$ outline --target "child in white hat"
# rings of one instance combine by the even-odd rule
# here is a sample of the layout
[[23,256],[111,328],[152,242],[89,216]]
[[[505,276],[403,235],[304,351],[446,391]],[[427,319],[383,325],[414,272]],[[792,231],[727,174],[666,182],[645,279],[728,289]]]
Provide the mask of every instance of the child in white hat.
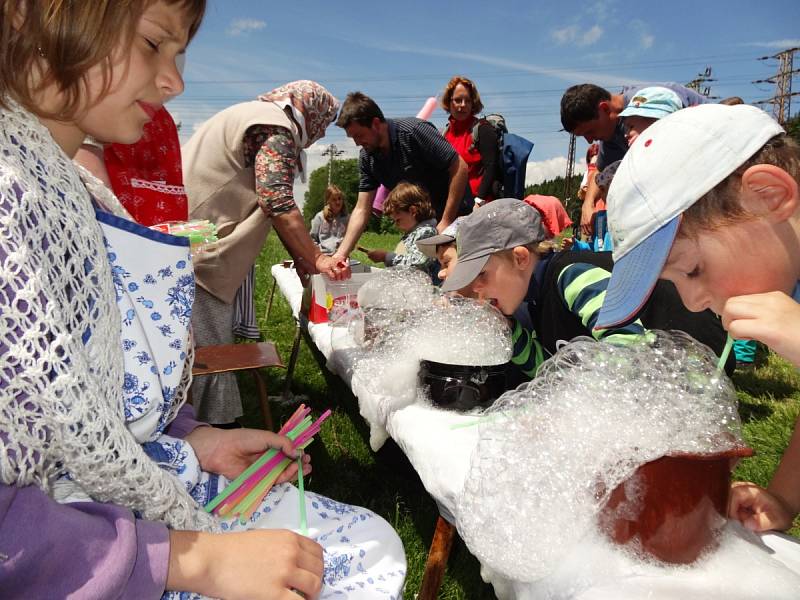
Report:
[[[757,339],[800,367],[800,192],[800,148],[769,115],[749,105],[729,106],[711,104],[680,111],[656,122],[632,144],[611,185],[608,201],[609,222],[614,242],[615,266],[595,328],[607,328],[628,321],[646,301],[659,277],[673,281],[685,305],[694,312],[709,308],[722,316],[723,324],[733,338]],[[767,491],[752,484],[735,484],[729,514],[753,530],[787,529],[800,510],[800,432],[798,428]]]

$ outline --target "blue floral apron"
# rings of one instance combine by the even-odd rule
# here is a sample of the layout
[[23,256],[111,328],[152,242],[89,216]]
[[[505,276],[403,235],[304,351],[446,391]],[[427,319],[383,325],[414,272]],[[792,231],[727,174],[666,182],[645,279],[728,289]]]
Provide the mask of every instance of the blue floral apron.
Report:
[[[122,345],[124,357],[124,413],[128,428],[155,462],[178,477],[198,504],[205,505],[228,483],[224,477],[203,472],[191,444],[163,433],[176,414],[175,393],[181,378],[186,356],[195,286],[188,239],[158,232],[96,209],[97,219],[103,231],[122,322]],[[325,564],[323,578],[325,586],[319,598],[400,599],[406,566],[402,544],[392,528],[380,517],[365,509],[341,503],[306,491],[306,508],[310,536],[323,546]],[[299,496],[295,486],[283,484],[274,487],[245,524],[235,519],[222,522],[222,531],[238,531],[256,528],[297,528],[299,524]],[[167,593],[164,598],[185,600],[199,597],[190,593]]]
[[162,233],[97,209],[96,216],[103,232],[121,317],[124,363],[123,408],[127,426],[149,456],[162,467],[174,473],[198,501],[205,502],[208,490],[197,488],[207,482],[192,447],[182,440],[164,434],[164,430],[175,415],[175,393],[181,379],[190,341],[189,330],[195,287],[188,239]]

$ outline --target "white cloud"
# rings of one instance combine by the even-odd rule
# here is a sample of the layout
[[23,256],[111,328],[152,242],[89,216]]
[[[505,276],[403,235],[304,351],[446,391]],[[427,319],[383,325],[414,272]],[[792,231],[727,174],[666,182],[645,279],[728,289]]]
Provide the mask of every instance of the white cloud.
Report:
[[232,21],[225,33],[231,36],[237,36],[254,31],[262,30],[266,27],[266,23],[262,20],[250,19],[237,19]]
[[642,49],[649,49],[655,44],[655,36],[650,33],[650,30],[646,23],[640,20],[636,19],[631,21],[630,25],[631,29],[635,32],[638,37],[639,44]]
[[[564,177],[566,173],[567,159],[565,156],[557,156],[546,160],[527,163],[526,174],[526,185],[532,185],[536,184],[559,177]],[[574,174],[581,174],[586,171],[585,161],[582,159],[574,165]]]
[[586,46],[591,45],[598,41],[603,36],[603,29],[597,23],[587,30],[586,30],[575,25],[571,25],[551,32],[551,36],[555,42],[561,45],[570,44],[574,43],[580,46]]
[[648,49],[652,47],[655,41],[655,37],[650,34],[642,34],[640,37],[640,44],[643,49]]
[[592,45],[596,42],[601,38],[603,33],[603,29],[599,25],[595,24],[595,25],[583,34],[578,42],[582,46]]
[[744,46],[770,48],[779,50],[783,50],[795,47],[800,46],[800,39],[781,39],[783,40],[764,41],[743,43]]
[[516,70],[555,77],[570,82],[592,81],[598,85],[636,85],[645,81],[627,76],[593,71],[573,70],[541,66],[536,64],[492,57],[481,54],[457,51],[446,49],[404,45],[390,42],[359,40],[348,39],[348,41],[370,48],[391,52],[396,52],[429,56],[452,58],[484,64],[511,70]]
[[554,30],[551,34],[552,38],[558,43],[562,45],[569,43],[575,40],[577,35],[578,29],[576,25],[572,25],[560,29]]

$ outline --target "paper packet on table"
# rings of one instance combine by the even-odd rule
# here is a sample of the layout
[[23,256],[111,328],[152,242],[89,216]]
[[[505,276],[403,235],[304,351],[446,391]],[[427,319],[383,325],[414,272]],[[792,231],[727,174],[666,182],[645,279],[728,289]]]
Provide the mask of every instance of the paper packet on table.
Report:
[[207,220],[190,220],[188,221],[172,221],[153,225],[149,228],[168,234],[188,238],[190,242],[190,246],[192,254],[205,250],[212,244],[218,241],[217,229],[215,224]]

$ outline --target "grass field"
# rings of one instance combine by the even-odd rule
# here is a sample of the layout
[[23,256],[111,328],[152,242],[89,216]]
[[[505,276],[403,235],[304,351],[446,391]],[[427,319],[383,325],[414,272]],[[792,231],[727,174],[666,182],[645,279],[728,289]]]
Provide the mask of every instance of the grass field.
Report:
[[[317,414],[326,408],[333,408],[333,415],[317,440],[310,448],[314,469],[307,487],[339,500],[367,507],[382,515],[395,527],[404,543],[408,560],[408,573],[405,598],[414,598],[419,588],[437,514],[436,507],[400,450],[390,441],[376,454],[369,449],[367,425],[358,413],[357,402],[343,382],[320,366],[324,360],[312,352],[304,341],[294,377],[293,392],[304,396]],[[746,439],[757,452],[755,457],[742,462],[735,475],[763,485],[767,483],[779,460],[800,411],[800,376],[792,366],[774,355],[763,353],[757,369],[734,375]],[[270,267],[288,256],[275,235],[271,235],[260,257],[257,267],[257,309],[265,338],[275,341],[283,360],[287,361],[294,334],[294,324],[289,307],[276,289],[269,322],[263,320],[271,283]],[[494,599],[492,588],[482,582],[477,561],[458,540],[451,553],[446,577],[439,596],[443,599]],[[241,377],[240,383],[247,406],[246,424],[257,427],[260,422],[250,377]],[[365,247],[392,249],[400,236],[365,234],[360,241]],[[284,382],[282,370],[268,371],[271,394],[278,394]],[[273,414],[279,422],[292,411],[294,406],[273,405]],[[369,262],[364,254],[355,251],[352,258]],[[797,525],[790,533],[800,535]]]

